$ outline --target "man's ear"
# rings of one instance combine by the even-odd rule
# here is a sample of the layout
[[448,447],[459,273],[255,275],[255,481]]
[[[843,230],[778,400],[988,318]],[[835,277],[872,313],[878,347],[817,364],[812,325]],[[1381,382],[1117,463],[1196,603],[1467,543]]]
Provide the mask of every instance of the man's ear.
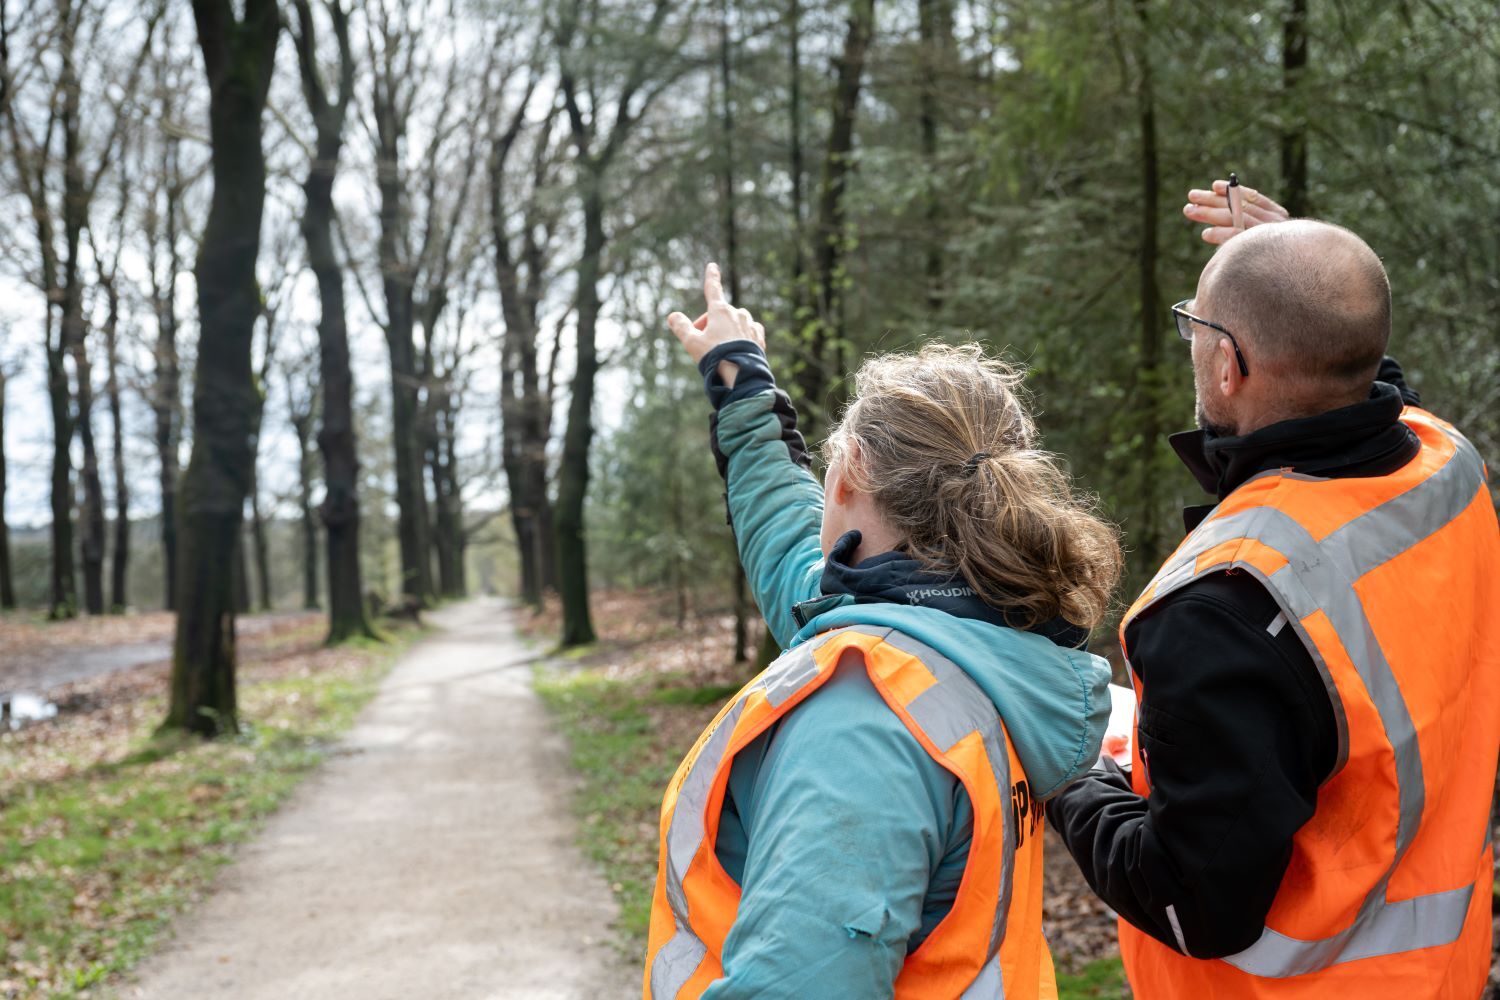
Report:
[[1227,398],[1232,396],[1241,390],[1245,379],[1240,373],[1238,361],[1233,345],[1228,337],[1220,337],[1216,346],[1215,361],[1217,368],[1217,383],[1221,394]]

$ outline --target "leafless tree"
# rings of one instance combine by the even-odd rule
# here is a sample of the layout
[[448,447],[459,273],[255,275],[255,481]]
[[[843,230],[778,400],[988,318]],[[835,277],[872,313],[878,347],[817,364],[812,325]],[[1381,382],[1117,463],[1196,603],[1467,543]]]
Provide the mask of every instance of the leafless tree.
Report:
[[[75,432],[82,431],[85,453],[86,532],[83,556],[90,612],[102,612],[103,514],[91,420],[92,390],[83,292],[88,279],[83,249],[92,204],[106,173],[114,166],[121,137],[164,5],[156,3],[141,20],[144,43],[120,63],[117,12],[94,0],[59,0],[45,11],[41,5],[26,8],[29,57],[21,68],[11,60],[13,26],[0,21],[0,79],[6,99],[0,101],[18,185],[30,205],[34,230],[36,266],[30,276],[47,300],[43,339],[53,434],[51,490],[52,526],[52,563],[49,616],[72,617],[78,605],[73,563],[71,446]],[[84,86],[90,86],[90,112],[84,115]],[[28,114],[19,109],[26,98]]]
[[[302,221],[308,263],[318,282],[321,312],[318,326],[322,421],[317,441],[323,457],[325,496],[319,512],[326,534],[330,642],[340,642],[353,636],[374,636],[366,611],[359,558],[360,511],[358,493],[359,462],[353,416],[353,384],[350,364],[343,270],[335,250],[333,189],[344,143],[344,128],[356,78],[348,14],[340,1],[325,4],[338,51],[337,88],[330,91],[319,64],[316,20],[309,0],[296,0],[298,30],[294,33],[302,89],[316,130],[314,153],[303,186],[307,202]],[[304,510],[305,551],[310,555],[314,531]],[[307,594],[316,595],[315,566],[306,567]],[[304,443],[308,425],[297,425],[299,441]],[[303,507],[310,501],[304,488]],[[306,461],[302,483],[307,484]]]
[[211,96],[209,110],[214,191],[195,269],[199,298],[200,340],[194,384],[192,457],[183,479],[182,546],[180,557],[180,601],[167,726],[212,735],[237,730],[235,616],[231,576],[223,570],[233,562],[248,484],[253,423],[258,406],[252,370],[252,339],[261,304],[256,277],[266,180],[261,120],[274,66],[280,19],[276,0],[245,0],[239,16],[231,0],[193,0],[197,34]]
[[691,17],[671,18],[692,5],[668,0],[654,0],[643,13],[642,4],[605,4],[568,0],[556,9],[553,36],[558,62],[558,83],[575,152],[573,168],[583,241],[576,268],[575,355],[567,421],[559,470],[555,517],[557,570],[563,609],[562,646],[584,645],[595,639],[590,610],[583,508],[589,483],[589,454],[594,432],[592,412],[595,383],[600,364],[597,346],[597,327],[602,305],[600,284],[604,274],[606,183],[629,139],[657,97],[688,68],[676,55],[691,28]]

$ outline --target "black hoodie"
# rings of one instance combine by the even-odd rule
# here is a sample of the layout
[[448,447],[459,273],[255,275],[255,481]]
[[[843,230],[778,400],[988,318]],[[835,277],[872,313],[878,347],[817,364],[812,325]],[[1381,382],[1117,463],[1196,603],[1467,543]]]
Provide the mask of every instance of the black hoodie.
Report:
[[[1151,798],[1138,797],[1118,767],[1097,770],[1053,799],[1046,812],[1096,893],[1126,920],[1174,949],[1198,958],[1222,957],[1243,950],[1258,938],[1291,856],[1294,834],[1313,816],[1319,786],[1331,775],[1338,741],[1330,698],[1313,661],[1292,628],[1273,629],[1280,610],[1268,591],[1249,575],[1231,571],[1196,580],[1133,621],[1125,633],[1132,664],[1145,688],[1138,735],[1152,762]],[[1260,471],[1282,468],[1329,478],[1386,475],[1412,459],[1421,445],[1399,419],[1403,402],[1418,403],[1392,362],[1386,363],[1368,401],[1309,418],[1280,422],[1244,436],[1218,438],[1200,431],[1173,436],[1172,444],[1203,487],[1221,499]],[[1184,511],[1189,532],[1213,509],[1209,506]]]

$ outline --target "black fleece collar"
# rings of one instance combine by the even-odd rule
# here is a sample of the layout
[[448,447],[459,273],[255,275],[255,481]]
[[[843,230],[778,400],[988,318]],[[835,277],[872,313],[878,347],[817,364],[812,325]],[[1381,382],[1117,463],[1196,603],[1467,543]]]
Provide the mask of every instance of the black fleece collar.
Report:
[[[1399,419],[1404,403],[1398,388],[1377,380],[1367,401],[1310,417],[1278,422],[1246,435],[1219,437],[1201,429],[1171,435],[1169,443],[1205,491],[1222,500],[1253,476],[1275,468],[1328,478],[1386,475],[1410,461],[1421,448],[1415,434]],[[1183,511],[1191,531],[1212,508],[1190,507]]]
[[[923,569],[917,561],[899,550],[888,551],[864,559],[857,566],[847,563],[862,539],[860,531],[851,530],[838,539],[827,558],[821,584],[823,595],[851,595],[857,603],[886,602],[931,607],[959,617],[981,620],[1002,627],[1020,628],[1021,614],[997,608],[983,600],[960,576],[947,576]],[[1089,632],[1058,617],[1028,629],[1065,648],[1083,648]]]

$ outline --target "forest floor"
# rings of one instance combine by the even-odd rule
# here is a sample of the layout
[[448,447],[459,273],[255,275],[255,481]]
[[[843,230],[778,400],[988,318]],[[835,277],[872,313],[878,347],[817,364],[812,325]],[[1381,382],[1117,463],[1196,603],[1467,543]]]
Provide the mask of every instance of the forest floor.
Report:
[[606,945],[616,908],[599,874],[580,857],[568,795],[576,780],[568,770],[565,745],[532,691],[533,656],[515,635],[512,612],[499,600],[483,600],[445,607],[423,617],[433,631],[399,661],[349,735],[217,880],[212,895],[179,924],[177,939],[145,964],[125,996],[164,1000],[191,998],[361,1000],[484,998],[488,1000],[606,1000],[636,994],[638,978]]
[[[670,595],[610,591],[596,594],[592,605],[599,642],[540,671],[537,688],[571,741],[574,764],[585,780],[576,801],[585,852],[602,868],[620,904],[619,947],[630,961],[641,961],[657,860],[657,816],[661,794],[683,755],[721,705],[752,676],[749,665],[733,663],[733,616],[722,610],[691,610],[679,624],[677,607]],[[1062,1000],[1128,997],[1117,955],[1114,917],[1089,889],[1077,867],[1049,830],[1044,926],[1057,967]],[[551,604],[539,615],[525,615],[522,627],[540,649],[552,645],[560,627],[558,608]]]
[[[176,617],[168,612],[149,612],[98,617],[83,616],[67,621],[49,622],[39,610],[0,613],[0,649],[5,651],[0,667],[0,696],[21,692],[47,697],[51,689],[170,658]],[[282,611],[238,616],[236,623],[237,635],[243,639],[321,619],[316,613]]]
[[[268,618],[264,627],[247,630],[239,645],[240,735],[214,742],[153,733],[164,714],[169,665],[164,659],[47,689],[58,710],[55,716],[14,729],[0,725],[0,940],[0,998],[99,996],[144,954],[170,918],[197,898],[217,870],[318,762],[372,694],[379,678],[413,630],[394,634],[390,645],[358,644],[330,650],[322,645],[326,625],[316,614]],[[161,640],[165,616],[94,620],[48,625],[9,615],[0,626],[5,658],[32,656],[32,663],[78,648],[107,649],[111,639],[130,647]],[[38,657],[32,639],[49,649]]]

